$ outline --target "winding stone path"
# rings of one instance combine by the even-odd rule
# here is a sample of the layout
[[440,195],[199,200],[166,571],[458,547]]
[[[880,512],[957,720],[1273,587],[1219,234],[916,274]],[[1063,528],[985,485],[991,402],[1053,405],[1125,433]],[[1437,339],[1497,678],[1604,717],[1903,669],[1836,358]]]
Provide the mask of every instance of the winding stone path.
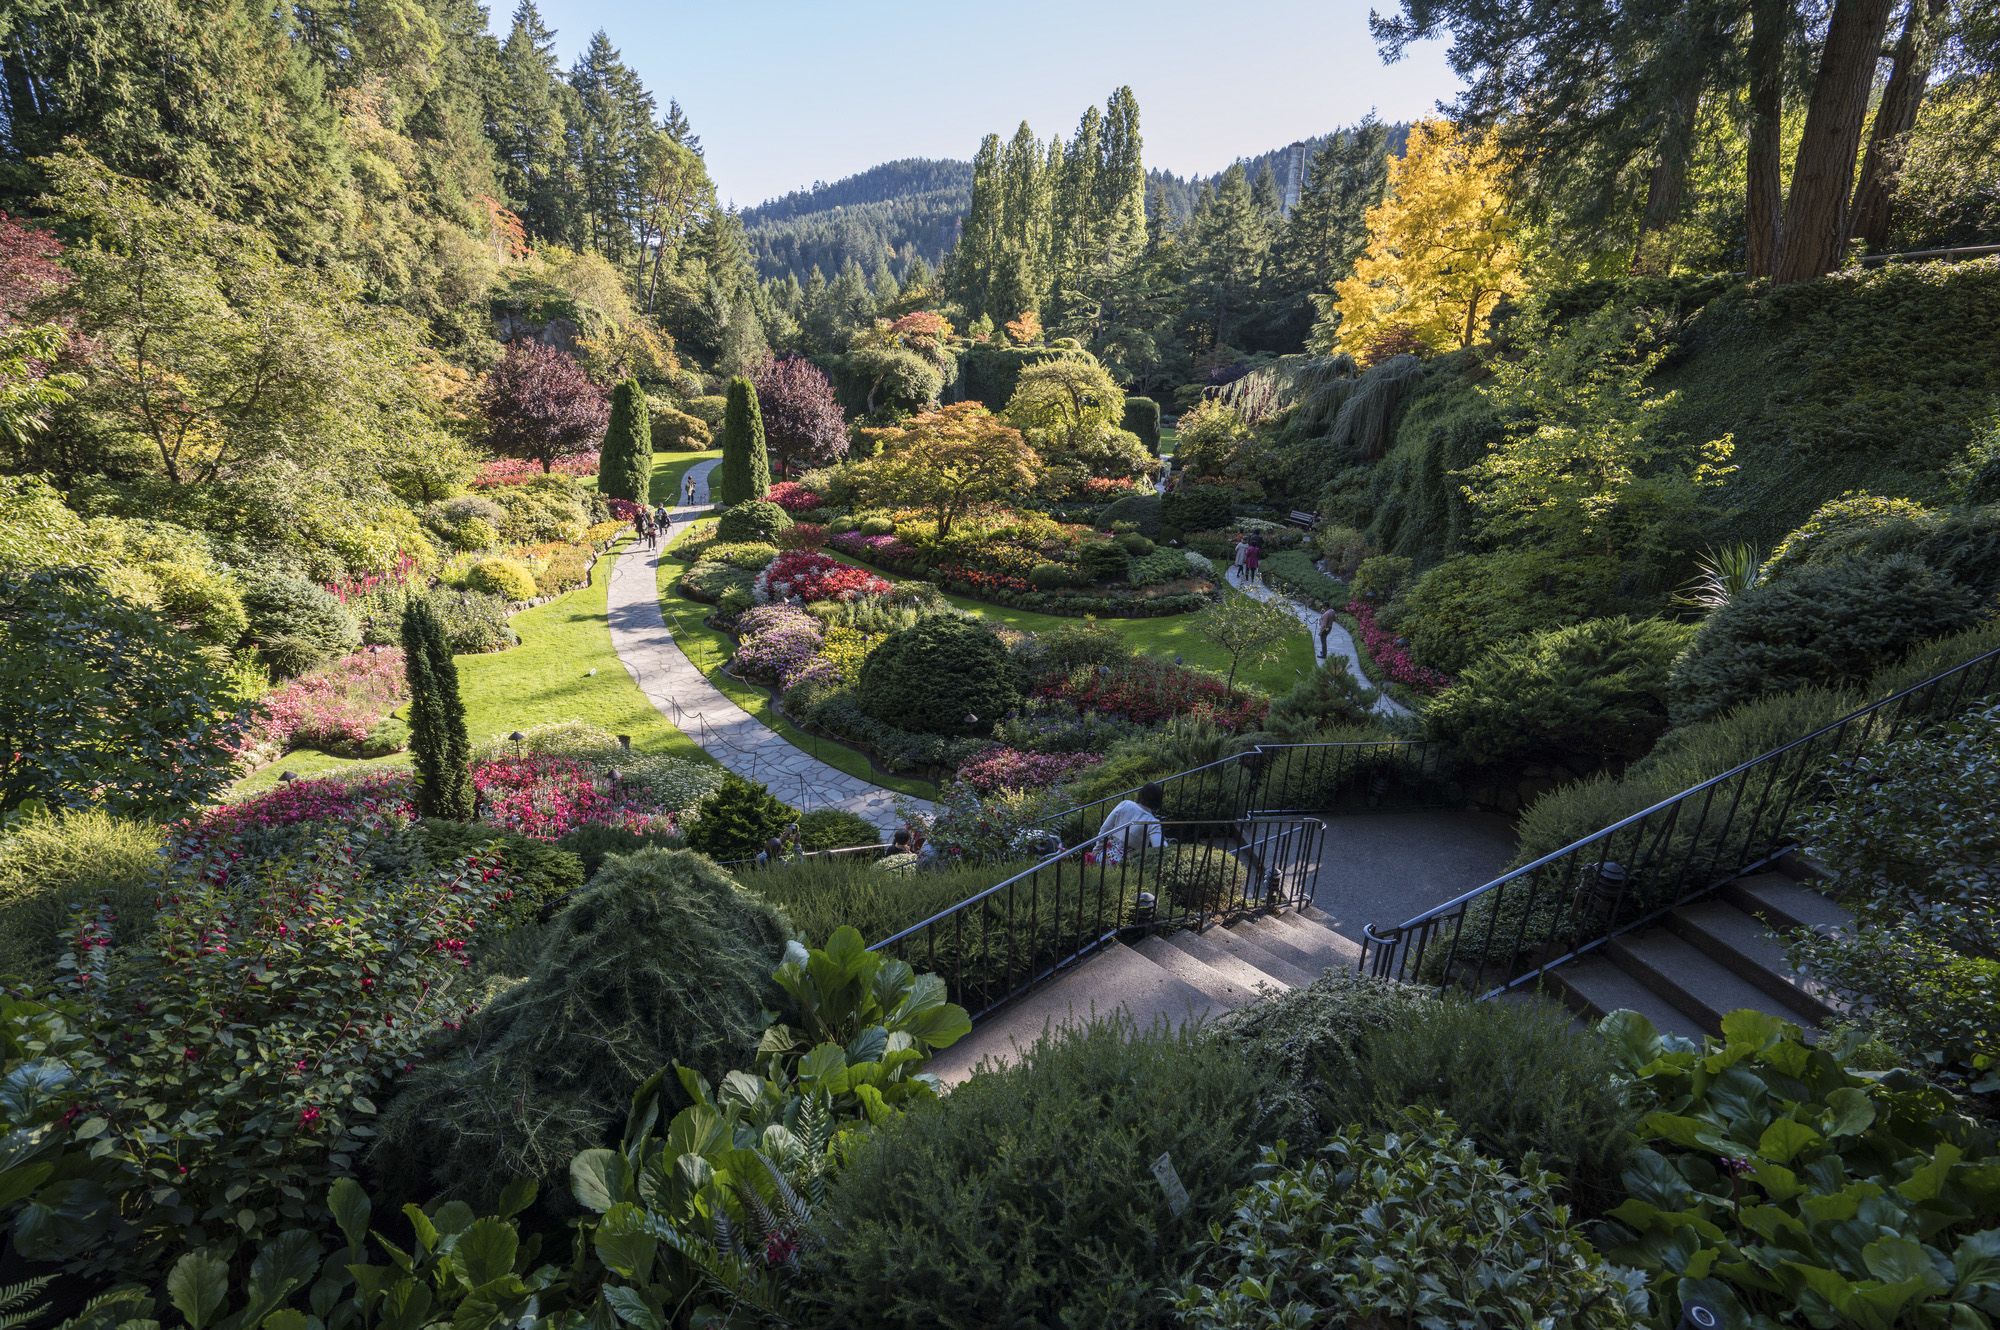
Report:
[[[1239,569],[1232,567],[1225,572],[1228,583],[1259,601],[1277,602],[1289,608],[1305,626],[1312,640],[1316,658],[1323,663],[1330,656],[1340,656],[1351,674],[1365,686],[1374,688],[1362,666],[1356,643],[1345,626],[1336,622],[1329,630],[1326,656],[1320,655],[1318,628],[1319,611],[1299,602],[1284,597],[1262,582],[1246,583]],[[1378,690],[1378,697],[1373,708],[1376,714],[1386,717],[1409,717],[1415,714],[1407,707],[1393,699],[1387,692]]]
[[[834,808],[860,815],[886,831],[903,823],[894,805],[900,799],[926,812],[930,805],[850,775],[820,761],[759,721],[709,682],[679,648],[661,612],[657,568],[667,541],[658,550],[631,543],[616,559],[608,587],[608,618],[614,649],[636,683],[658,710],[725,768],[767,785],[775,795],[807,811]],[[676,527],[709,511],[708,479],[718,459],[697,464],[687,473],[695,482],[695,501],[673,507]]]

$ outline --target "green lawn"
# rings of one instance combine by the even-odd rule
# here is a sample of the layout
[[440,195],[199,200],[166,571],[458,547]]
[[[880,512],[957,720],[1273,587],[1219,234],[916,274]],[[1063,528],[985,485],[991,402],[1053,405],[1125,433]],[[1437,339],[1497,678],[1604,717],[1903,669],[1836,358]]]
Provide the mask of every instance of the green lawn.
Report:
[[[635,749],[708,760],[700,748],[662,716],[635,684],[613,651],[606,621],[608,584],[614,556],[608,553],[596,562],[590,585],[516,615],[511,621],[522,643],[509,651],[457,657],[469,731],[475,743],[541,724],[580,719],[632,738]],[[251,793],[274,784],[280,771],[289,770],[303,776],[407,764],[407,754],[368,760],[343,759],[300,749],[238,783],[236,793]],[[681,471],[696,458],[676,459]]]
[[896,791],[924,798],[936,798],[938,790],[931,782],[879,771],[863,753],[831,740],[815,737],[781,717],[769,693],[759,686],[732,677],[722,671],[735,645],[729,636],[705,623],[712,607],[678,593],[676,582],[686,565],[670,560],[660,564],[659,588],[662,611],[682,651],[718,690],[788,741],[838,770]]

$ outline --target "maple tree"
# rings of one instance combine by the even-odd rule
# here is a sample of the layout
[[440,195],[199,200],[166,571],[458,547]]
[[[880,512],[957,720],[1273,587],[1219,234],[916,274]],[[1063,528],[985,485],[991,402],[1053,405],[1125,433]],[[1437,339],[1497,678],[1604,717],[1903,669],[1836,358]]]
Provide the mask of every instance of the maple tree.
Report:
[[512,342],[480,390],[479,399],[489,424],[488,445],[503,455],[522,457],[538,462],[546,473],[558,459],[593,450],[605,428],[609,411],[603,394],[569,355],[553,347],[526,339]]
[[767,358],[751,374],[762,411],[767,448],[782,473],[788,475],[799,469],[829,464],[842,458],[848,450],[846,423],[830,382],[821,370],[803,357]]
[[1367,212],[1368,244],[1349,277],[1336,284],[1333,300],[1322,304],[1322,323],[1314,331],[1314,347],[1361,355],[1390,328],[1404,328],[1436,351],[1468,346],[1478,339],[1500,298],[1524,291],[1523,266],[1504,192],[1504,170],[1492,137],[1469,139],[1447,122],[1430,120],[1413,127],[1406,156],[1389,164],[1389,187],[1383,201]]
[[1031,487],[1042,467],[1038,456],[1021,434],[976,402],[961,402],[915,416],[899,425],[866,431],[882,454],[866,467],[865,483],[872,493],[887,501],[909,503],[928,509],[937,523],[939,538],[947,535],[954,520],[975,503],[995,499]]

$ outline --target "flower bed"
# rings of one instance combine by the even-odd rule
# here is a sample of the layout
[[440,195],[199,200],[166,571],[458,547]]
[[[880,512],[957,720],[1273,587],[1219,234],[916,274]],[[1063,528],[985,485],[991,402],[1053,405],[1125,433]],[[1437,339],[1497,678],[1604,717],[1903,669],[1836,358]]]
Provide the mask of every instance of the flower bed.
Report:
[[739,673],[768,682],[775,682],[781,691],[806,682],[840,682],[841,672],[821,654],[824,633],[821,624],[812,615],[792,605],[779,603],[756,606],[739,616],[736,626],[739,642],[732,661]]
[[822,496],[793,481],[783,481],[772,485],[767,492],[766,498],[788,512],[795,514],[814,510],[822,506],[824,501]]
[[1376,607],[1364,600],[1355,599],[1348,602],[1345,613],[1353,619],[1356,639],[1367,659],[1373,663],[1389,681],[1429,695],[1450,686],[1453,680],[1442,672],[1417,664],[1397,636],[1379,625],[1376,619]]
[[414,815],[409,774],[400,772],[371,774],[354,778],[325,778],[292,780],[251,798],[207,809],[188,829],[196,845],[232,840],[257,831],[289,827],[308,822],[350,823],[363,819],[406,820]]
[[297,747],[311,747],[334,753],[362,746],[375,726],[406,697],[403,655],[399,648],[367,648],[292,680],[262,697],[238,750],[239,758],[252,766],[266,763]]
[[530,459],[514,458],[497,459],[482,466],[470,483],[475,489],[528,483],[547,474],[558,474],[578,477],[593,476],[599,471],[599,453],[593,451],[557,460],[546,473],[539,463]]
[[793,551],[779,556],[758,578],[755,590],[760,603],[772,600],[794,600],[804,603],[826,600],[851,601],[861,596],[886,593],[894,588],[885,578],[824,555],[805,551]]
[[1036,588],[1026,577],[1007,572],[979,569],[948,560],[929,562],[917,548],[895,535],[864,536],[852,531],[833,535],[826,542],[830,548],[900,576],[923,579],[949,592],[1000,606],[1071,617],[1158,617],[1198,611],[1208,605],[1217,585],[1212,578],[1189,578],[1141,588],[1110,590],[1045,590]]
[[999,745],[961,766],[957,777],[983,794],[1003,789],[1022,790],[1045,789],[1068,777],[1080,769],[1101,762],[1102,756],[1095,753],[1039,753]]
[[817,551],[827,544],[827,529],[823,525],[801,522],[780,533],[777,538],[778,548],[783,551]]
[[1139,655],[1113,666],[1085,666],[1037,686],[1035,697],[1064,701],[1082,708],[1150,725],[1177,716],[1201,717],[1235,733],[1261,722],[1268,708],[1268,701],[1226,688],[1224,682],[1204,673]]
[[580,760],[538,756],[500,759],[474,766],[473,776],[484,822],[536,839],[553,841],[582,826],[613,827],[642,834],[674,831],[673,815],[642,804],[627,791],[614,790],[600,784],[597,772]]

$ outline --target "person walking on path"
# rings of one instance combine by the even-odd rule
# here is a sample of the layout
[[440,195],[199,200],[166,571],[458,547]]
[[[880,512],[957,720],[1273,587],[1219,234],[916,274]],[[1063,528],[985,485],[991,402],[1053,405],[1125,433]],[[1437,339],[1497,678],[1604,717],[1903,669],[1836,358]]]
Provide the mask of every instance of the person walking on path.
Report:
[[1247,537],[1239,537],[1233,552],[1233,564],[1240,576],[1245,574],[1249,547]]
[[1259,570],[1262,552],[1262,547],[1258,537],[1252,535],[1249,539],[1242,563],[1245,581],[1261,584],[1261,577]]
[[1324,661],[1327,657],[1330,634],[1337,621],[1337,611],[1330,605],[1319,614],[1317,624],[1318,659]]
[[695,501],[696,483],[694,476],[690,475],[685,479],[684,490],[684,505],[693,505]]

